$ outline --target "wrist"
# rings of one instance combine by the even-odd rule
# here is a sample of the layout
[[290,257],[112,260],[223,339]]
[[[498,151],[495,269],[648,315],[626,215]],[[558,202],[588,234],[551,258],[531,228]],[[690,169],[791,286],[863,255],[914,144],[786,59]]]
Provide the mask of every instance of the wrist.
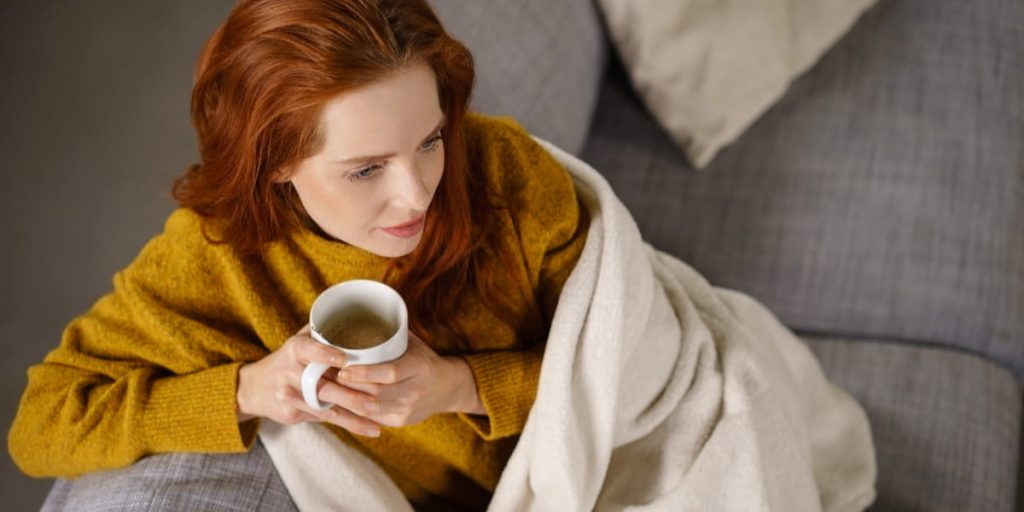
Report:
[[248,403],[247,385],[248,381],[248,372],[250,365],[242,365],[239,369],[236,394],[236,412],[238,419],[239,424],[253,419],[257,417],[249,412]]
[[487,413],[480,398],[473,373],[468,363],[464,358],[456,356],[452,356],[447,358],[452,367],[453,375],[458,376],[455,380],[455,392],[451,394],[455,399],[450,412],[483,415]]

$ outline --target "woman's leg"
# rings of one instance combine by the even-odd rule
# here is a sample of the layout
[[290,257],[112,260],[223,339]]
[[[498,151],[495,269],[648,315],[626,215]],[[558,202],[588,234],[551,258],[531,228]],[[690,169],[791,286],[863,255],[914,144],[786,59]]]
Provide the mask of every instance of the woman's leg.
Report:
[[147,457],[126,468],[89,474],[72,480],[58,480],[41,509],[46,512],[67,511],[130,510],[163,511],[202,510],[249,511],[293,511],[297,510],[271,460],[261,443],[257,441],[247,454],[215,454],[175,453]]

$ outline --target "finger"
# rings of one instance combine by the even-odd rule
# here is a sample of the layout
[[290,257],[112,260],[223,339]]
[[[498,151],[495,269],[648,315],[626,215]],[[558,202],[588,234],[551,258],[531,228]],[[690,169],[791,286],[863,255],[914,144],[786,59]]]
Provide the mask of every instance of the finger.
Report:
[[359,416],[339,406],[335,406],[321,414],[321,419],[336,425],[358,435],[369,437],[379,437],[380,433],[380,424]]
[[279,423],[287,425],[292,425],[300,423],[317,422],[323,421],[319,417],[312,414],[300,411],[296,409],[283,409],[275,417],[271,417],[271,419]]
[[319,388],[318,395],[322,401],[335,404],[362,417],[370,417],[378,413],[380,409],[380,405],[379,400],[375,397],[347,387],[336,384],[332,382],[326,382]]
[[309,412],[299,411],[297,415],[297,419],[296,423],[318,422],[322,421],[318,414],[311,413]]
[[310,336],[311,334],[311,324],[307,322],[296,334],[297,335],[301,335]]
[[[302,376],[307,363],[296,362],[294,367],[281,373],[282,385],[296,389],[301,391],[302,385]],[[337,367],[328,367],[317,382],[318,391],[326,381],[339,382],[338,373],[341,370]]]
[[392,401],[404,396],[408,393],[408,388],[407,383],[412,381],[408,379],[392,384],[387,384],[360,382],[349,381],[341,377],[341,373],[335,381],[344,387],[358,391],[376,398],[381,404],[381,411],[385,410],[385,402]]
[[410,400],[415,400],[414,396],[416,396],[411,387],[404,383],[398,383],[393,385],[377,385],[371,384],[367,386],[379,386],[376,390],[376,394],[365,393],[374,397],[377,401],[377,412],[368,418],[380,422],[382,416],[395,413],[405,408],[409,405]]
[[351,382],[341,378],[338,378],[334,380],[343,386],[363,393],[375,397],[379,400],[382,399],[382,392],[388,386],[386,385],[371,383]]
[[310,408],[297,390],[291,389],[278,396],[278,410],[273,419],[289,424],[314,421],[317,422],[321,421],[320,416],[320,411]]
[[304,365],[314,362],[325,364],[334,367],[340,367],[344,366],[346,359],[345,354],[339,350],[318,342],[308,337],[302,337],[294,336],[293,354],[296,361]]
[[404,380],[408,377],[403,370],[403,365],[397,362],[391,362],[373,365],[357,365],[349,366],[341,370],[339,374],[339,378],[342,382],[349,383],[362,383],[393,384]]

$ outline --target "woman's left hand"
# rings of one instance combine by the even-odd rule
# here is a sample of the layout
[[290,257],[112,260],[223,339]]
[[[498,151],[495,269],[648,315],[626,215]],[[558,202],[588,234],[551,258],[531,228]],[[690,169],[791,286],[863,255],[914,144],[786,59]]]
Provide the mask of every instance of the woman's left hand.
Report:
[[[376,398],[376,402],[365,410],[353,412],[382,425],[397,427],[415,424],[435,414],[449,412],[463,412],[473,414],[485,414],[472,373],[467,362],[462,357],[447,357],[438,355],[421,339],[410,331],[407,352],[400,358],[392,362],[373,365],[349,366],[338,373],[337,382],[343,386],[368,394]],[[321,396],[326,400],[336,403],[347,403],[340,397]]]

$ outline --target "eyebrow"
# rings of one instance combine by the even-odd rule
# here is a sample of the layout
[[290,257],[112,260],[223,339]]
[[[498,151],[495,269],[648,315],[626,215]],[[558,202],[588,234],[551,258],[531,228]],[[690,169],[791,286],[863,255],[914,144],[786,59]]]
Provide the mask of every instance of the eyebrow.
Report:
[[[376,160],[381,160],[394,157],[394,152],[389,154],[373,155],[355,157],[346,159],[338,160],[334,163],[341,164],[346,164],[361,163]],[[446,115],[442,115],[441,121],[437,125],[427,136],[422,139],[424,141],[428,139],[437,132],[442,129],[445,124],[447,119]]]

